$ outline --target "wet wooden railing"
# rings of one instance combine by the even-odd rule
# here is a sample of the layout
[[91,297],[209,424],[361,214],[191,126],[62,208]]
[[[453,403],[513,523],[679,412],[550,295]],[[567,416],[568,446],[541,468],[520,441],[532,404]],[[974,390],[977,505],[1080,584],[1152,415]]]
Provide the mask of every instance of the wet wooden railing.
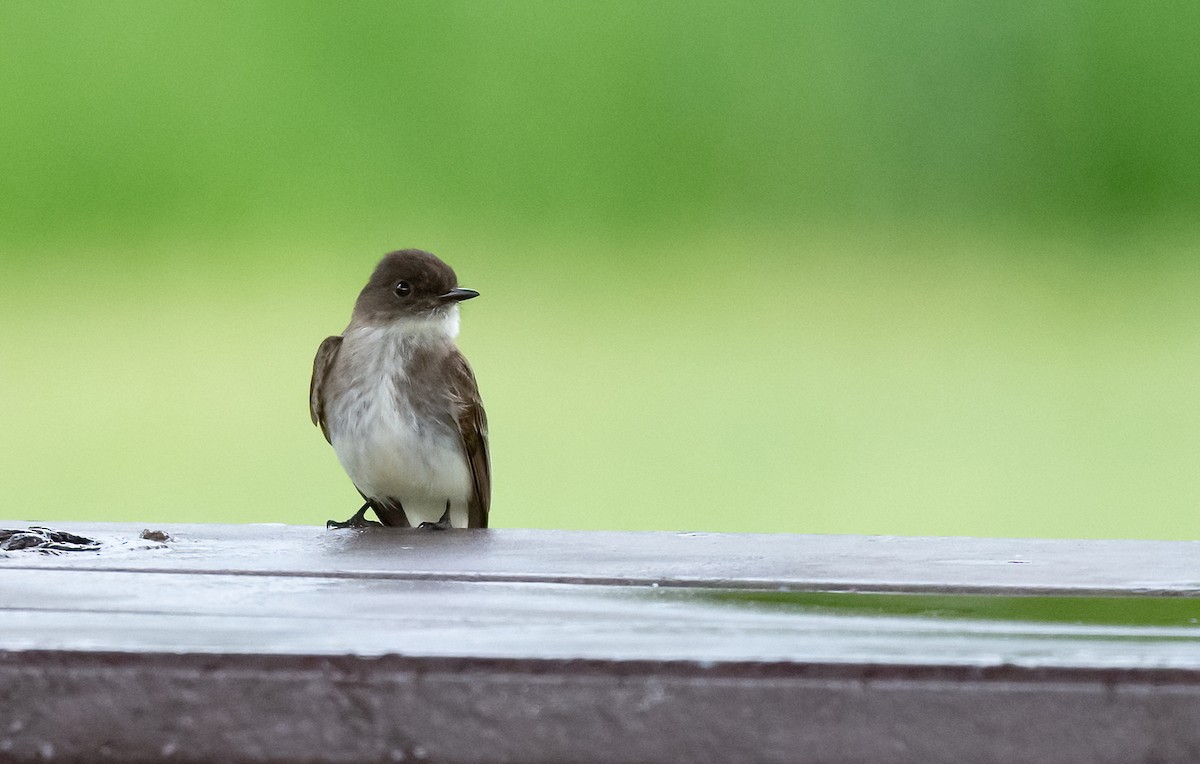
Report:
[[[580,762],[1192,762],[1200,759],[1200,546],[1189,542],[1015,540],[513,530],[463,531],[335,531],[299,526],[140,525],[55,523],[54,527],[99,542],[97,547],[45,544],[0,551],[0,760]],[[1,528],[26,529],[28,522],[0,521]]]

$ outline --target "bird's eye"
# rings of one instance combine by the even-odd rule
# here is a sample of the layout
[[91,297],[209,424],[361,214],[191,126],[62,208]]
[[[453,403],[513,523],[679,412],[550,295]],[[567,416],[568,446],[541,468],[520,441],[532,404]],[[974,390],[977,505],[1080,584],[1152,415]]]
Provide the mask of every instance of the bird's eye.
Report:
[[405,281],[399,281],[395,287],[394,292],[399,297],[407,297],[412,292],[412,288],[409,282]]

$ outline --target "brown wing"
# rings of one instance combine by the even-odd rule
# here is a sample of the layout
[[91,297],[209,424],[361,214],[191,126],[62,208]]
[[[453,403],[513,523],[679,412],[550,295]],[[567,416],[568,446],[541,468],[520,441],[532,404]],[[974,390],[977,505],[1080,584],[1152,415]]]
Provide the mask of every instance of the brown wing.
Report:
[[488,528],[491,488],[490,461],[488,445],[487,418],[479,395],[475,377],[465,357],[456,351],[447,356],[445,373],[454,399],[457,405],[457,426],[471,472],[473,483],[473,492],[468,505],[468,528]]
[[329,372],[332,368],[342,344],[343,337],[339,336],[329,336],[320,345],[314,360],[313,371],[310,387],[310,413],[314,424],[320,427],[327,441],[331,442],[327,424],[325,419],[324,400],[324,386]]

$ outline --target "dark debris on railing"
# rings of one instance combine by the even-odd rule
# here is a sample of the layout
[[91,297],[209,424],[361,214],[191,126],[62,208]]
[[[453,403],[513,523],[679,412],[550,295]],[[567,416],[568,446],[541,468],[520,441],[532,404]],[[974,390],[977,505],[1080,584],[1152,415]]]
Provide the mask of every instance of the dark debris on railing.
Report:
[[30,550],[53,554],[64,552],[87,551],[96,551],[100,549],[101,543],[97,540],[64,531],[38,526],[32,526],[25,529],[0,529],[0,551]]

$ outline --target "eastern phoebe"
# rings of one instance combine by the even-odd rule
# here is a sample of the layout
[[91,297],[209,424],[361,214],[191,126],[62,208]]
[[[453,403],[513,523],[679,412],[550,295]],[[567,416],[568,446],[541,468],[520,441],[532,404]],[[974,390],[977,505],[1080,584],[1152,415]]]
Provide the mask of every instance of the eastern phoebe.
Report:
[[378,524],[364,518],[370,507],[384,526],[487,528],[491,486],[486,417],[472,370],[454,343],[459,330],[459,302],[479,296],[476,291],[459,287],[453,269],[429,252],[411,249],[392,252],[382,259],[358,297],[344,335],[327,337],[317,350],[310,390],[311,418],[321,429],[365,503],[347,522],[328,521],[330,528],[361,527]]

